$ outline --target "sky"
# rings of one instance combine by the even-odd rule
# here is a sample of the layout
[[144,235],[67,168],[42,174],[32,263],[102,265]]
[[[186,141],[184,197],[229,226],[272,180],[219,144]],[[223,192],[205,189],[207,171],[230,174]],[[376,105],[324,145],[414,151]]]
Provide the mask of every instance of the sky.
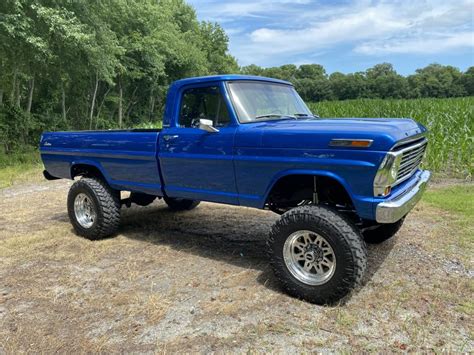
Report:
[[377,63],[390,62],[400,74],[407,75],[431,63],[456,66],[462,70],[474,65],[474,0],[399,0],[389,1],[349,0],[345,1],[299,0],[187,0],[196,10],[199,19],[220,23],[229,37],[230,52],[242,66],[254,64],[264,67],[278,66],[289,63],[298,65],[312,63],[322,64],[328,73],[339,71],[345,73],[363,71]]

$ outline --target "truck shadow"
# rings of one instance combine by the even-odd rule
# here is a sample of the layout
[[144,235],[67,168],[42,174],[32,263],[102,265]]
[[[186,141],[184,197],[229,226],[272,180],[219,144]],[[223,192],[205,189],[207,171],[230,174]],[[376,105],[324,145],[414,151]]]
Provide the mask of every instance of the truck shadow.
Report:
[[[194,210],[182,212],[172,212],[161,202],[156,202],[148,207],[134,207],[123,210],[120,234],[129,238],[159,245],[166,245],[177,250],[213,260],[222,261],[243,268],[261,271],[256,281],[275,292],[282,292],[271,270],[266,253],[266,239],[273,223],[280,217],[275,213],[246,208],[204,203]],[[362,287],[370,281],[394,246],[395,240],[390,240],[380,245],[368,245],[369,254],[367,271],[362,283]],[[341,302],[346,302],[361,289],[359,288]]]

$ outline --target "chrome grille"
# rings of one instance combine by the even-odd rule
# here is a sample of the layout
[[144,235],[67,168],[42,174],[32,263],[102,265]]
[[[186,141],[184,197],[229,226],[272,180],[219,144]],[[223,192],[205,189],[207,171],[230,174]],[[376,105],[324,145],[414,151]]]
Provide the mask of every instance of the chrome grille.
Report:
[[423,140],[404,148],[401,150],[402,156],[398,170],[396,184],[397,184],[409,178],[417,169],[421,163],[427,146],[427,140],[423,138]]

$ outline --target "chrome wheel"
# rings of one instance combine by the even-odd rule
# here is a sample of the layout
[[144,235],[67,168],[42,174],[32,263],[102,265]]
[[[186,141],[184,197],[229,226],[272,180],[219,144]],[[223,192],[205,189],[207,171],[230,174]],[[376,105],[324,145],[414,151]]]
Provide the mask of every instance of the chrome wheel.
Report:
[[84,193],[80,193],[75,197],[74,204],[74,211],[76,219],[80,226],[84,228],[91,228],[97,218],[97,214],[95,209],[94,204],[90,197]]
[[302,230],[292,233],[286,240],[283,249],[283,255],[286,266],[292,275],[301,282],[310,285],[320,285],[329,281],[335,272],[336,264],[336,259],[334,251],[326,239],[317,233],[306,230]]

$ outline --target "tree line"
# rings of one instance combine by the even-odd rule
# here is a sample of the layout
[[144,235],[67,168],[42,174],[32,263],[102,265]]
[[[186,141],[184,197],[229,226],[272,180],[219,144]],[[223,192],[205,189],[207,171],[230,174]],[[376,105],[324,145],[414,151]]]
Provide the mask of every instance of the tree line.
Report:
[[296,66],[291,64],[270,68],[264,68],[254,65],[239,67],[236,60],[228,51],[228,37],[219,24],[198,21],[195,10],[183,0],[1,0],[0,6],[0,144],[6,154],[27,145],[36,145],[42,130],[95,129],[142,126],[161,120],[168,84],[177,79],[193,76],[232,73],[254,74],[284,79],[293,82],[303,98],[308,101],[355,99],[364,97],[377,98],[444,97],[474,95],[474,67],[462,72],[452,66],[430,65],[407,77],[400,76],[389,63],[378,64],[366,71],[351,74],[333,73],[329,76],[321,65],[315,64]]
[[316,64],[310,64],[298,66],[290,64],[278,67],[264,68],[252,65],[241,68],[242,73],[273,77],[292,82],[299,93],[306,101],[341,100],[365,98],[392,98],[396,99],[430,97],[439,98],[469,96],[474,95],[474,67],[470,67],[464,73],[452,66],[445,66],[438,64],[431,64],[423,68],[416,70],[415,74],[405,77],[397,73],[390,63],[380,63],[365,71],[347,74],[336,72],[328,75],[323,66]]

